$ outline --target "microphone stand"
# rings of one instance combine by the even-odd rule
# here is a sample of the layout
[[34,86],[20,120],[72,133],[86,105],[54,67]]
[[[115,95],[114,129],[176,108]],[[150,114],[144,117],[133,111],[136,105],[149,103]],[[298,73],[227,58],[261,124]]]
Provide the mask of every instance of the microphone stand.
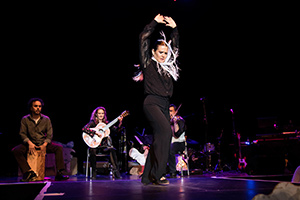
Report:
[[[208,138],[208,125],[206,109],[205,102],[205,97],[199,99],[202,101],[203,109],[203,120],[205,128],[204,132],[205,134],[204,143],[205,141],[204,145],[205,149],[207,148],[208,141],[207,136]],[[211,153],[206,151],[205,150],[206,158],[206,171],[211,171]]]
[[199,99],[202,101],[203,109],[203,119],[205,126],[205,139],[204,137],[205,141],[205,145],[207,142],[208,129],[207,125],[208,126],[206,111],[205,101],[205,97]]
[[216,139],[218,139],[217,151],[216,152],[218,156],[218,163],[216,165],[214,170],[216,171],[223,172],[223,169],[221,165],[221,142],[223,133],[223,129],[222,128],[220,136]]

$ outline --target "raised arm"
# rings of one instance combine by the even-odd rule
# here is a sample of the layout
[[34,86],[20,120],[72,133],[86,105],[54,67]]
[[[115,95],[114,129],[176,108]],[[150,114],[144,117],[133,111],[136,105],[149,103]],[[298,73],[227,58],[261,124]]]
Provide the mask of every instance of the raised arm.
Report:
[[139,37],[139,41],[140,57],[141,67],[144,68],[151,57],[150,41],[150,37],[153,32],[154,31],[156,26],[158,23],[162,23],[166,24],[165,19],[164,21],[164,16],[158,14],[151,23],[145,26],[144,30],[140,33]]
[[164,19],[166,23],[166,26],[168,26],[172,28],[173,30],[171,34],[171,38],[172,42],[171,44],[174,51],[178,51],[179,47],[179,35],[176,23],[175,22],[171,17],[167,17],[167,15]]

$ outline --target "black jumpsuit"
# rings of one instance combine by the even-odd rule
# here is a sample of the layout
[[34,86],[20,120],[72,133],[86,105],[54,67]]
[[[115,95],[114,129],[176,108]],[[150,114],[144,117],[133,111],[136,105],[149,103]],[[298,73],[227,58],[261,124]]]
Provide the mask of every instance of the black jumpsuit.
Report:
[[[173,93],[173,81],[171,76],[165,75],[161,75],[158,71],[156,61],[151,59],[150,37],[158,23],[154,20],[146,26],[140,36],[140,60],[144,78],[144,92],[146,96],[143,105],[144,112],[153,130],[153,142],[148,155],[142,177],[142,183],[147,184],[160,179],[165,174],[169,155],[172,132],[170,125],[169,106],[169,100]],[[178,50],[178,42],[179,36],[176,26],[172,31],[171,36],[173,48],[176,47]]]

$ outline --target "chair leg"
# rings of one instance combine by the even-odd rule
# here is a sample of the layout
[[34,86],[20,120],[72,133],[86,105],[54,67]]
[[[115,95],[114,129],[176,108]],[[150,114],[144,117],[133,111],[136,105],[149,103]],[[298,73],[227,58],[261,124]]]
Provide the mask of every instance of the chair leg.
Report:
[[87,150],[87,154],[86,167],[86,179],[88,176],[88,170],[89,156],[90,156],[89,153],[89,147]]
[[[181,177],[183,177],[183,165],[181,165]],[[182,157],[182,159],[183,159],[183,158]]]
[[110,176],[112,176],[114,178],[113,168],[111,163],[109,161],[109,166]]
[[185,140],[185,153],[187,164],[187,175],[190,176],[189,165],[189,160],[187,148],[187,143]]
[[189,176],[190,175],[189,168],[189,159],[187,153],[184,154],[184,155],[186,158],[187,174]]

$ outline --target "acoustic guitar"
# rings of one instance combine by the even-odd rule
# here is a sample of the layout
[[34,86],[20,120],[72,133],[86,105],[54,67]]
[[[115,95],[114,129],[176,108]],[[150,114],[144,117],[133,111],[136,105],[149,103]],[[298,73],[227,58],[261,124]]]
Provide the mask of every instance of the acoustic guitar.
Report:
[[88,133],[83,132],[82,135],[84,141],[89,147],[94,148],[98,147],[101,143],[103,138],[108,137],[110,133],[110,129],[109,128],[117,122],[119,117],[127,117],[125,116],[129,115],[129,111],[125,110],[122,114],[106,125],[107,124],[99,122],[95,128],[90,128],[90,130],[92,130],[96,132],[92,138]]

